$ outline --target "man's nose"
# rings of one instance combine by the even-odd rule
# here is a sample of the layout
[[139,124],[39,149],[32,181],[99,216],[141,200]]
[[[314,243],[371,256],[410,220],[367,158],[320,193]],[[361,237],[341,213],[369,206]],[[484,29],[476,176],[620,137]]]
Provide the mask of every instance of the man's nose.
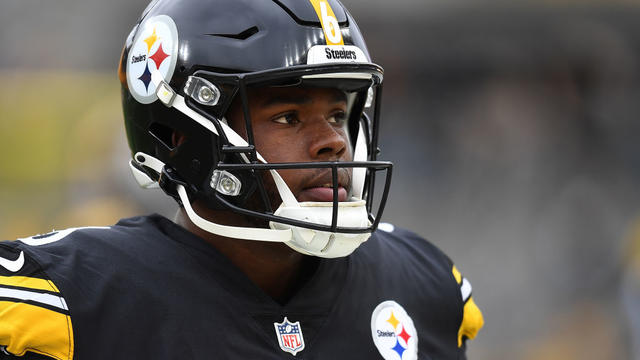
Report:
[[328,122],[323,117],[321,120],[315,121],[313,126],[309,130],[311,133],[311,141],[309,145],[309,150],[310,156],[314,159],[330,161],[339,159],[344,155],[347,150],[348,145],[347,132],[341,127],[336,127],[336,125]]

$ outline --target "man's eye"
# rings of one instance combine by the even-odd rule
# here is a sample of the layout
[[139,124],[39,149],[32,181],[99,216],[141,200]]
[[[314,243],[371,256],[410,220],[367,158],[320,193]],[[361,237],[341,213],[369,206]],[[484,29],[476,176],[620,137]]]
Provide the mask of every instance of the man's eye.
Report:
[[327,120],[329,123],[333,123],[342,124],[347,121],[346,114],[346,113],[342,111],[341,111],[331,115]]
[[293,113],[288,113],[277,116],[273,120],[274,122],[282,124],[295,124],[299,122],[295,114]]

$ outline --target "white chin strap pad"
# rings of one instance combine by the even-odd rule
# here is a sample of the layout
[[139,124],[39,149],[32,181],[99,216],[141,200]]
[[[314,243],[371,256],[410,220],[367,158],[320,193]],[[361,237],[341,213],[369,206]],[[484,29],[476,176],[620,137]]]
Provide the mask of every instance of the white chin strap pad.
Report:
[[[359,245],[370,237],[370,233],[359,233],[353,234],[324,232],[270,221],[270,228],[280,230],[291,229],[293,238],[286,244],[295,250],[305,254],[328,258],[341,257],[346,256],[353,252]],[[275,215],[317,224],[331,226],[333,206],[330,202],[301,202],[298,207],[288,207],[283,205],[276,211]],[[338,220],[337,225],[343,227],[366,227],[370,225],[365,201],[353,199],[355,201],[338,203]]]

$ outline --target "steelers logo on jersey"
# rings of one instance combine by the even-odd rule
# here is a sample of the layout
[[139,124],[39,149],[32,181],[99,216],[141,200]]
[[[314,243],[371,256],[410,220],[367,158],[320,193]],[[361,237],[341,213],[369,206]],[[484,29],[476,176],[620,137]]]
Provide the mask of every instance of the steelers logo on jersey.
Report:
[[157,98],[156,93],[157,87],[152,77],[157,72],[167,83],[171,79],[176,65],[178,45],[178,35],[176,26],[172,19],[165,15],[153,17],[141,24],[127,58],[127,82],[130,92],[138,102],[146,104],[154,102]]
[[417,332],[411,318],[402,306],[394,301],[390,300],[381,303],[374,309],[371,319],[371,328],[373,341],[381,355],[386,360],[417,360],[418,340]]

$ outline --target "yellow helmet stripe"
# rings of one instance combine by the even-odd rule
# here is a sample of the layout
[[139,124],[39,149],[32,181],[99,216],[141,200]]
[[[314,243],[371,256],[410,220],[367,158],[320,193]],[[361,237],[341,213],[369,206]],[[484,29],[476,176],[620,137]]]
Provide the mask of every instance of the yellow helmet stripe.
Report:
[[324,32],[326,43],[328,45],[344,45],[344,43],[338,21],[330,5],[327,0],[309,0],[313,6],[320,21]]

